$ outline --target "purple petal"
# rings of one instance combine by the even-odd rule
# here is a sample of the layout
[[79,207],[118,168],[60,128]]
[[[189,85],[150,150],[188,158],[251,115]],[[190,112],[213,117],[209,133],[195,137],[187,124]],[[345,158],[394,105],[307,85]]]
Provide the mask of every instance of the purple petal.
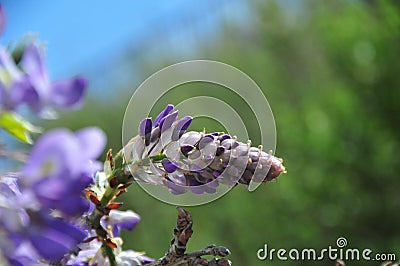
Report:
[[72,108],[80,106],[83,100],[85,91],[87,87],[87,80],[84,78],[79,76],[74,78],[56,81],[57,82],[52,83],[51,88],[50,97],[51,102],[58,107],[67,108]]
[[218,146],[215,153],[215,156],[219,156],[225,152],[225,147],[221,146]]
[[46,222],[48,227],[63,233],[69,237],[74,243],[81,242],[86,236],[86,234],[83,229],[80,228],[70,223],[68,223],[60,219],[50,217]]
[[168,173],[172,173],[177,170],[178,166],[174,163],[165,158],[162,160],[162,164],[164,168]]
[[231,136],[227,134],[225,134],[223,135],[218,138],[220,141],[221,142],[227,139],[231,139]]
[[182,145],[180,149],[183,154],[183,155],[187,156],[189,152],[191,152],[195,147],[191,145]]
[[14,176],[5,174],[7,175],[3,175],[1,179],[0,180],[0,195],[2,195],[8,198],[14,195],[20,196],[21,194],[20,190],[17,183],[17,178],[19,178],[18,174]]
[[158,125],[162,118],[163,118],[169,114],[171,113],[171,112],[174,108],[175,107],[171,104],[168,104],[166,108],[158,115],[154,121],[154,126],[156,127]]
[[198,194],[204,194],[206,192],[205,189],[206,186],[204,185],[202,185],[195,180],[191,179],[189,182],[190,189],[193,193]]
[[200,150],[201,148],[201,150],[205,148],[209,145],[214,142],[214,136],[210,135],[212,134],[207,134],[205,135],[204,135],[202,139],[199,141],[198,145],[197,145]]
[[24,78],[21,78],[23,79],[14,82],[10,91],[9,101],[15,106],[26,103],[34,112],[39,112],[42,108],[42,104],[40,101],[39,95],[37,91],[32,87],[28,79]]
[[160,128],[158,127],[156,127],[152,130],[151,135],[150,142],[154,142],[155,141],[159,138],[160,138],[161,134]]
[[147,147],[150,143],[152,127],[152,122],[151,118],[146,118],[142,120],[139,126],[139,135],[143,137],[145,137],[145,144]]
[[151,118],[146,118],[142,120],[139,126],[139,135],[143,137],[151,132],[152,126],[152,122]]
[[217,178],[222,175],[221,174],[219,171],[213,171],[213,175],[216,179]]
[[60,178],[49,178],[40,181],[33,186],[33,188],[37,198],[40,202],[42,206],[42,209],[55,209],[64,213],[69,216],[73,216],[80,215],[85,212],[89,210],[89,202],[84,199],[81,195],[83,190],[87,185],[82,188],[82,184],[78,182],[67,182],[70,181]]
[[182,185],[176,184],[173,182],[168,180],[164,180],[164,185],[166,185],[169,189],[170,192],[175,195],[179,195],[185,193],[187,191],[187,187]]
[[176,111],[166,116],[160,121],[160,125],[161,133],[162,133],[169,129],[176,120],[178,115],[178,111]]
[[127,251],[122,251],[118,256],[119,260],[121,260],[121,265],[135,265],[138,263],[135,261],[139,260],[141,263],[141,265],[145,265],[154,261],[154,259],[148,257],[143,255],[143,253],[134,251],[132,250],[125,250]]
[[226,139],[222,141],[221,142],[221,146],[225,147],[227,150],[234,149],[239,146],[239,143],[234,139]]
[[80,152],[79,157],[83,160],[93,160],[97,158],[101,154],[104,149],[106,142],[106,136],[104,132],[100,129],[96,127],[89,127],[80,130],[76,132],[76,136],[79,142],[80,146]]
[[36,250],[30,242],[24,240],[23,242],[18,245],[12,255],[12,258],[9,258],[11,265],[20,266],[29,265],[36,266],[40,266],[39,262],[40,256],[37,252]]
[[41,136],[41,137],[36,143],[32,150],[23,170],[25,181],[29,183],[34,182],[42,178],[52,176],[52,177],[63,176],[67,179],[69,175],[74,175],[78,173],[82,164],[81,158],[79,155],[81,151],[79,143],[70,131],[63,129],[55,129]]
[[73,225],[56,218],[47,217],[43,217],[43,221],[44,223],[40,229],[33,227],[29,228],[30,230],[30,239],[32,243],[40,255],[49,260],[54,261],[61,259],[65,254],[73,249],[86,237],[86,233],[82,229],[78,228]]
[[172,134],[171,140],[172,139],[173,141],[177,141],[184,133],[191,123],[193,119],[191,116],[186,116],[182,118],[181,118],[177,123]]
[[34,77],[36,85],[49,83],[48,75],[43,52],[34,42],[25,48],[21,63],[24,70],[28,75]]
[[124,229],[131,230],[137,225],[140,220],[140,216],[134,212],[130,210],[125,211],[111,210],[108,218],[106,222],[108,224],[113,226],[117,225]]

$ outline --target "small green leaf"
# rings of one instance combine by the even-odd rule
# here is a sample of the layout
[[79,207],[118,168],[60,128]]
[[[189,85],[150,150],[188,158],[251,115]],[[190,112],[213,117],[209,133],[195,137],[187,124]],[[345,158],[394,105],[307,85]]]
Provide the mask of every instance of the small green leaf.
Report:
[[158,155],[150,156],[150,160],[151,159],[154,161],[160,161],[165,158],[166,158],[168,157],[164,154],[156,154]]
[[32,132],[36,133],[41,132],[40,128],[36,127],[26,120],[24,119],[20,116],[15,113],[9,112],[4,112],[0,113],[0,128],[5,130],[8,133],[18,140],[22,142],[32,144],[32,140],[29,133]]

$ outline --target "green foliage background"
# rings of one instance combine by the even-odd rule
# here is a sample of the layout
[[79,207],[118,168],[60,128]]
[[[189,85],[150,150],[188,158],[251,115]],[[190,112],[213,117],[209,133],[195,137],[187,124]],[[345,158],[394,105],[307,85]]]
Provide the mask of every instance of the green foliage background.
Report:
[[[263,90],[274,112],[277,128],[277,155],[284,158],[288,173],[275,182],[271,182],[251,193],[239,186],[222,198],[207,205],[188,208],[194,219],[194,234],[189,244],[189,251],[202,248],[211,243],[227,246],[233,254],[229,257],[235,265],[310,265],[309,261],[286,262],[257,260],[256,253],[266,242],[270,248],[325,248],[329,245],[335,247],[337,237],[347,237],[349,248],[369,248],[376,252],[395,253],[400,259],[400,193],[399,137],[400,133],[400,16],[399,1],[377,1],[302,1],[301,11],[287,11],[276,1],[254,1],[251,5],[251,23],[245,27],[233,27],[227,24],[220,38],[209,42],[199,50],[196,58],[165,54],[157,60],[142,63],[139,77],[143,80],[156,71],[171,63],[197,58],[217,60],[233,65],[251,76]],[[125,207],[133,209],[141,215],[142,221],[134,231],[125,235],[125,246],[146,251],[149,256],[161,257],[168,248],[176,218],[175,207],[159,201],[146,194],[137,186],[133,186],[124,197]],[[48,123],[47,127],[68,126],[74,129],[89,125],[98,125],[107,132],[110,147],[117,151],[121,146],[121,126],[124,109],[132,92],[108,84],[111,96],[105,100],[93,94],[82,110],[67,114],[59,120]],[[209,95],[215,91],[202,84],[183,91],[172,91],[167,101],[157,103],[156,112],[167,102],[177,103],[182,99],[196,95]],[[240,99],[227,93],[219,96],[228,102],[242,106]],[[214,125],[202,120],[203,125],[196,124],[192,129],[213,129]],[[258,135],[251,135],[254,124],[249,118],[249,136],[257,139]],[[122,88],[139,86],[136,80],[129,84],[117,85]],[[126,54],[126,60],[134,60],[136,54]],[[364,265],[367,263],[354,261],[347,265]],[[325,261],[324,265],[333,265],[333,262]],[[131,134],[137,134],[134,127]]]

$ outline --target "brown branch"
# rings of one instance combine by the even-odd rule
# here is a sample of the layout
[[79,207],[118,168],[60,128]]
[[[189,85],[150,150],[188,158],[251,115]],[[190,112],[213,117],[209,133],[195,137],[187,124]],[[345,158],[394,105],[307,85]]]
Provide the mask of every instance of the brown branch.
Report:
[[224,257],[229,255],[230,253],[226,247],[211,245],[203,249],[191,253],[185,254],[187,243],[193,232],[192,228],[193,222],[192,218],[189,212],[179,207],[177,207],[178,212],[177,225],[174,229],[173,238],[171,241],[171,246],[165,256],[156,261],[145,265],[150,266],[227,266],[232,264],[228,259],[222,258],[213,258],[209,260],[202,258],[202,256],[209,255],[216,257]]

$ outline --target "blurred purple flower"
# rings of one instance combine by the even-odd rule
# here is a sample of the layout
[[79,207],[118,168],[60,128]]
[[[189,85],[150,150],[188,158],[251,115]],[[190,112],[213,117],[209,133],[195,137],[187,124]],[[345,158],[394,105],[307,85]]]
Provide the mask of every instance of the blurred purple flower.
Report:
[[44,58],[44,53],[35,42],[26,46],[22,59],[21,66],[28,76],[30,83],[34,90],[35,94],[32,94],[30,98],[26,100],[28,104],[34,111],[39,112],[47,105],[63,108],[74,108],[81,105],[87,85],[87,80],[79,76],[73,78],[61,80],[54,82],[50,82]]
[[[22,44],[24,48],[20,65],[18,67],[11,54],[4,47],[0,46],[0,109],[7,110],[13,110],[21,104],[27,104],[33,111],[38,113],[43,111],[47,107],[55,107],[67,109],[79,107],[81,105],[87,85],[87,80],[80,76],[51,82],[49,78],[45,62],[45,57],[43,51],[36,42]],[[0,3],[0,34],[4,31],[6,20],[3,6]]]
[[3,176],[0,180],[0,218],[0,233],[6,241],[0,240],[0,253],[13,265],[39,265],[38,261],[41,258],[51,261],[55,261],[59,260],[67,253],[75,248],[86,236],[84,230],[69,222],[52,216],[49,209],[41,207],[35,199],[30,197],[31,193],[30,188],[19,189],[16,176]]
[[0,45],[0,109],[9,110],[13,110],[19,105],[24,103],[28,103],[34,99],[35,99],[36,95],[28,80],[26,75],[17,67],[12,57],[8,51]]
[[82,103],[85,91],[87,87],[87,80],[81,76],[50,82],[44,60],[44,56],[43,52],[36,43],[30,43],[25,49],[22,58],[21,66],[22,72],[17,66],[9,51],[0,46],[0,108],[4,110],[14,110],[20,105],[25,104],[29,106],[34,112],[38,113],[42,112],[45,108],[54,107],[68,109],[79,107]]
[[27,232],[28,238],[41,256],[47,260],[52,261],[58,261],[67,253],[76,248],[76,246],[85,239],[87,235],[84,230],[71,223],[69,223],[59,218],[55,218],[45,213],[39,212],[41,213],[36,213],[31,217],[32,223]]
[[99,128],[92,128],[86,128],[76,132],[75,134],[65,129],[58,129],[50,131],[41,137],[34,146],[24,167],[22,180],[23,184],[31,186],[35,195],[43,207],[50,209],[56,209],[67,215],[72,216],[83,213],[88,210],[89,204],[82,196],[82,191],[92,182],[95,172],[101,168],[101,163],[94,161],[100,154],[105,146],[106,138],[103,132]]

